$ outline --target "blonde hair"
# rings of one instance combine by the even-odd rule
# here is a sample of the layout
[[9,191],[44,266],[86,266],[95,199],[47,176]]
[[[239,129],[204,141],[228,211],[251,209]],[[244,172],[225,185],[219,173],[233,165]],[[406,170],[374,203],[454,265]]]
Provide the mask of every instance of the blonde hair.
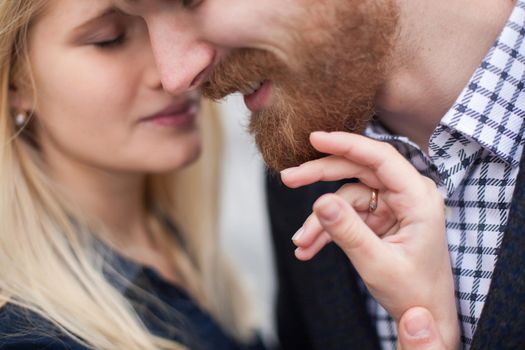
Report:
[[[24,77],[24,81],[31,83],[28,60],[27,35],[32,21],[46,3],[42,0],[0,0],[0,309],[8,303],[36,312],[83,345],[98,349],[183,349],[181,344],[152,335],[145,326],[130,303],[106,278],[103,272],[108,264],[94,247],[91,235],[92,229],[81,215],[73,211],[52,180],[47,175],[38,150],[28,140],[17,133],[9,102],[10,87],[15,78]],[[234,273],[218,249],[217,226],[217,193],[220,144],[220,128],[212,106],[206,105],[202,114],[203,152],[200,160],[188,168],[171,175],[152,175],[148,178],[147,195],[149,202],[154,202],[157,208],[177,223],[184,246],[164,230],[156,229],[154,237],[159,246],[169,247],[169,255],[183,281],[186,289],[199,305],[211,314],[230,335],[243,342],[251,340],[255,323]]]

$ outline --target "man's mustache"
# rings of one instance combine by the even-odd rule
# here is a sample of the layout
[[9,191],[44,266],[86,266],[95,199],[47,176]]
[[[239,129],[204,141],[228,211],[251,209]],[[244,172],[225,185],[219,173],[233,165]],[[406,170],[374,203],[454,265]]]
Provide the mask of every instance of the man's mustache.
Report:
[[209,79],[203,84],[202,89],[204,96],[213,100],[219,100],[233,93],[250,90],[252,86],[257,83],[270,78],[275,75],[277,71],[282,70],[282,66],[275,57],[266,51],[251,49],[240,49],[233,52],[226,58],[217,64],[210,75]]

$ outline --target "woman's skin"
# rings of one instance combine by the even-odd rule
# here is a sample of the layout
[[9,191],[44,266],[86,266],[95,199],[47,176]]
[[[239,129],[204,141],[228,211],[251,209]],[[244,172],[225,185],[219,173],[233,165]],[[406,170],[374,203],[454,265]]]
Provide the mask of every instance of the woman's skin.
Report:
[[19,87],[12,97],[12,107],[17,111],[34,111],[33,124],[43,157],[53,177],[77,205],[90,217],[99,219],[107,226],[113,237],[105,237],[123,243],[122,253],[142,263],[153,266],[171,280],[176,282],[176,277],[157,249],[150,242],[145,221],[144,188],[146,174],[176,170],[195,160],[200,152],[200,135],[196,120],[200,97],[198,91],[190,89],[176,96],[168,94],[163,88],[150,45],[146,24],[141,18],[126,15],[113,9],[112,1],[96,0],[51,0],[43,13],[31,27],[29,48],[31,68],[35,81],[35,95]]

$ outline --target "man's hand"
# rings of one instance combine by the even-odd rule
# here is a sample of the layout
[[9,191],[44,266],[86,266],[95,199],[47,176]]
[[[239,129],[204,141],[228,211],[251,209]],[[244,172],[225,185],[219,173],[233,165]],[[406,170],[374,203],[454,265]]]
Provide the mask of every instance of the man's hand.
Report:
[[[310,259],[329,242],[333,241],[346,253],[372,295],[385,308],[398,324],[406,311],[415,307],[424,307],[430,311],[447,349],[455,349],[459,343],[459,333],[453,281],[445,232],[444,207],[443,200],[432,180],[423,176],[391,146],[359,135],[340,132],[329,133],[318,132],[311,134],[311,143],[317,150],[330,156],[309,162],[297,167],[283,171],[281,175],[284,184],[293,188],[321,181],[333,181],[356,177],[361,183],[346,185],[335,194],[324,195],[315,202],[312,214],[294,237],[294,242],[298,247],[295,255],[302,260]],[[372,210],[373,190],[378,190],[377,208]]]

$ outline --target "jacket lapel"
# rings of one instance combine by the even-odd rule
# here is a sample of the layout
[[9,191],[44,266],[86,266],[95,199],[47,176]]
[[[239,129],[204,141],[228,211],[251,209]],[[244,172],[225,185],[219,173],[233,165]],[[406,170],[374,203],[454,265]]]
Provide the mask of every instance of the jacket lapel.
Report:
[[324,193],[337,191],[343,182],[320,183],[294,190],[287,189],[276,177],[267,177],[269,211],[271,220],[278,274],[280,283],[278,304],[279,330],[284,350],[377,350],[379,345],[375,330],[368,315],[365,302],[357,281],[356,274],[348,259],[336,245],[328,245],[310,262],[299,262],[294,256],[295,247],[291,241],[292,234],[299,228],[310,213],[314,201]]
[[522,157],[520,168],[509,216],[507,228],[503,239],[490,288],[474,337],[471,349],[525,349],[525,157]]

